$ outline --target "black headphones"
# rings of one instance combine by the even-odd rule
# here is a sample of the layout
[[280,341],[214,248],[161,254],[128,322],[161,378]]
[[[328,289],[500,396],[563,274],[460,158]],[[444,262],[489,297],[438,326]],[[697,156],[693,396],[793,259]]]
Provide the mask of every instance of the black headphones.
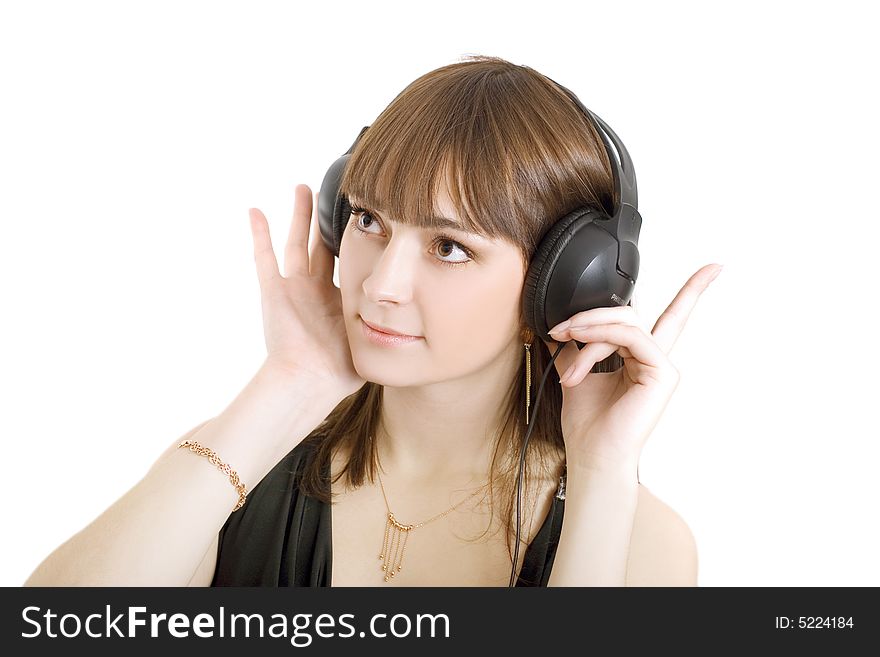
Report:
[[[543,237],[531,259],[524,282],[523,309],[527,325],[545,341],[556,342],[546,331],[577,313],[594,308],[630,305],[639,269],[638,239],[641,226],[641,218],[638,211],[636,178],[632,161],[622,141],[604,121],[585,107],[573,92],[551,79],[547,78],[568,95],[594,126],[602,139],[612,167],[615,197],[619,200],[611,217],[602,208],[591,205],[579,207],[555,221]],[[350,208],[347,198],[339,193],[339,185],[347,163],[360,138],[369,127],[365,125],[349,149],[328,168],[319,191],[318,202],[319,227],[324,242],[334,256],[338,256],[343,232],[349,220]],[[523,467],[528,441],[535,424],[531,421],[522,446],[517,495],[517,539],[509,586],[513,586],[520,542],[520,514]],[[545,380],[562,348],[560,342],[542,376],[532,413],[535,418]],[[579,349],[585,344],[575,341]]]

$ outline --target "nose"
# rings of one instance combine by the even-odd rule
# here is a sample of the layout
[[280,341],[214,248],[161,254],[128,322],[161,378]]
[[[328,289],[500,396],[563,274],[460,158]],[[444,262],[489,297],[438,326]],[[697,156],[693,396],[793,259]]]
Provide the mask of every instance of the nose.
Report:
[[375,263],[372,272],[364,281],[362,285],[365,296],[373,303],[389,303],[406,304],[412,300],[412,282],[415,271],[419,246],[416,239],[405,240],[405,235],[397,235],[402,239],[397,239],[393,236]]

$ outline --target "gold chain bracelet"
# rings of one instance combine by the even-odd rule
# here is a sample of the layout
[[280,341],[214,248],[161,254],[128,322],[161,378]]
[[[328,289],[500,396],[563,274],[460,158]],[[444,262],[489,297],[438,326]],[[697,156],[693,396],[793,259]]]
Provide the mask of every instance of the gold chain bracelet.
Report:
[[244,505],[247,493],[245,486],[240,481],[238,474],[227,465],[222,462],[214,451],[201,445],[197,441],[185,440],[178,445],[178,448],[187,447],[193,452],[203,456],[207,456],[212,464],[218,467],[222,472],[228,476],[232,484],[239,493],[239,499],[236,505],[232,510],[233,513],[238,510]]

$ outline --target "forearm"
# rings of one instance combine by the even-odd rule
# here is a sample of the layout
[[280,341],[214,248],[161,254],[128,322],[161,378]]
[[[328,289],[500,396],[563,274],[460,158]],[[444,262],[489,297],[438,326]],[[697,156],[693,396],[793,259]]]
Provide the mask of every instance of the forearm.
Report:
[[[92,522],[49,555],[24,584],[28,586],[158,586],[185,586],[240,497],[227,476],[205,457],[177,447],[180,440],[175,440],[157,460],[143,479]],[[214,450],[220,459],[236,471],[248,492],[329,413],[338,401],[327,386],[284,376],[264,366],[221,414],[184,436]]]
[[599,469],[568,463],[563,526],[548,586],[625,586],[627,559],[638,500],[638,482],[635,468]]

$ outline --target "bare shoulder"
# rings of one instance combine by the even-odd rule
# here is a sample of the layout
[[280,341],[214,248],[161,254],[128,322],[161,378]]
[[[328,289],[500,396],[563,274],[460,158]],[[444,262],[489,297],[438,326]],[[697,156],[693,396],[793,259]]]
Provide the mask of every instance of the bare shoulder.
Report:
[[639,484],[638,503],[634,522],[627,568],[626,585],[631,587],[648,586],[697,586],[698,562],[696,542],[691,529],[680,515],[643,485]]

